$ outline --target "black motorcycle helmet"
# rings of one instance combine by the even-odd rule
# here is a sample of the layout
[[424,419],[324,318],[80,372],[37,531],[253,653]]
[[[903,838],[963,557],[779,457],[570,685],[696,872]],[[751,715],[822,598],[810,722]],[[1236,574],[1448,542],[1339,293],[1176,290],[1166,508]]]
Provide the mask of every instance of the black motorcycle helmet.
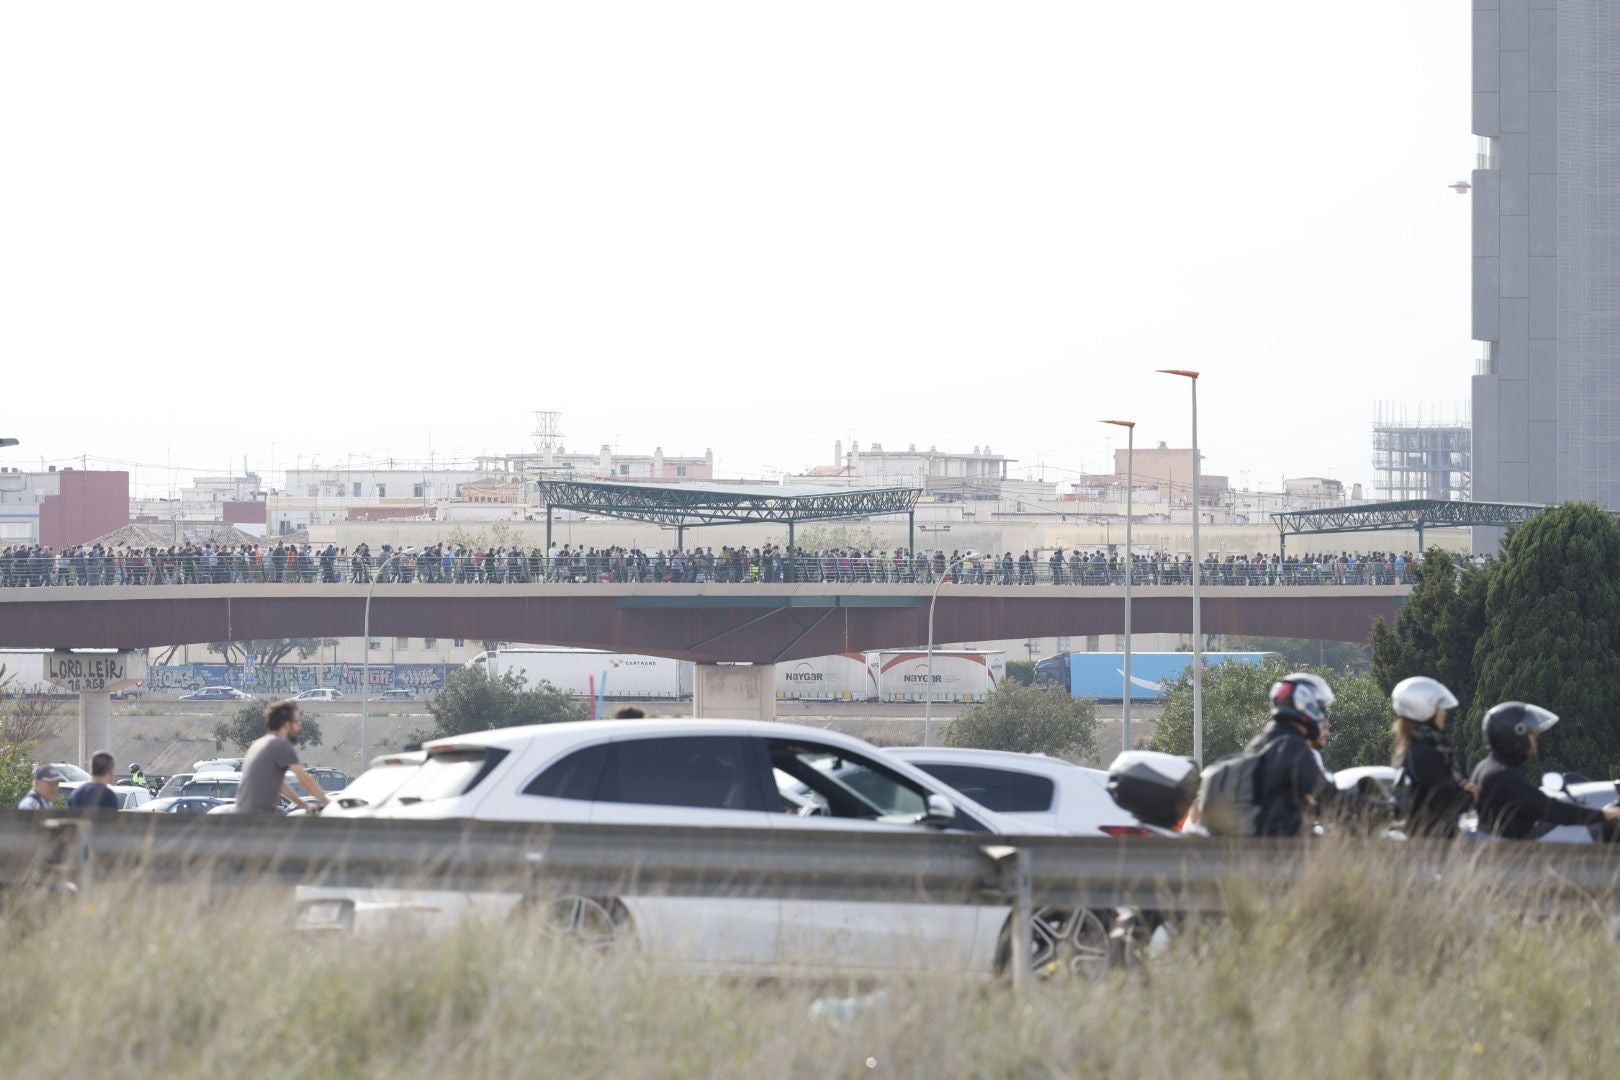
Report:
[[1521,760],[1528,756],[1530,745],[1530,734],[1546,732],[1558,722],[1559,716],[1536,705],[1519,702],[1504,702],[1495,706],[1484,715],[1482,726],[1483,732],[1491,750],[1507,758]]
[[129,766],[129,770],[132,774],[142,772],[140,763],[133,763]]

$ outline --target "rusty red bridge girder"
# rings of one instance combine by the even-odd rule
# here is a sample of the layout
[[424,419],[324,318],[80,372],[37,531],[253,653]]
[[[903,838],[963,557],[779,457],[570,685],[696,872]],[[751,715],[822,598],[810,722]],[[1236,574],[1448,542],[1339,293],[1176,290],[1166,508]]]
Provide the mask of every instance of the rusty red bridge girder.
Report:
[[[839,652],[920,645],[926,640],[930,586],[901,584],[389,584],[376,585],[371,606],[372,636],[461,638],[598,648],[706,661],[766,663]],[[343,584],[237,584],[145,587],[113,586],[0,590],[0,648],[142,648],[216,641],[298,637],[358,637],[362,631],[366,586]],[[1123,622],[1122,588],[1114,587],[952,585],[939,591],[934,639],[940,643],[1119,633]],[[1358,641],[1366,639],[1376,618],[1392,621],[1409,586],[1352,586],[1204,587],[1202,616],[1205,633]],[[1190,588],[1183,586],[1138,586],[1133,602],[1133,630],[1138,633],[1187,633],[1191,624]]]

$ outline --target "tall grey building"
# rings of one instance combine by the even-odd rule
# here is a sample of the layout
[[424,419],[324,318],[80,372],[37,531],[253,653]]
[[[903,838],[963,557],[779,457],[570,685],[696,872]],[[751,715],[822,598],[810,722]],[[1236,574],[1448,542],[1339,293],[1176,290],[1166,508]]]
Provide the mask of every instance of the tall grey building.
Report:
[[1473,0],[1473,131],[1481,138],[1478,166],[1473,174],[1473,337],[1485,344],[1472,388],[1474,499],[1549,503],[1579,498],[1620,510],[1620,5],[1613,0]]

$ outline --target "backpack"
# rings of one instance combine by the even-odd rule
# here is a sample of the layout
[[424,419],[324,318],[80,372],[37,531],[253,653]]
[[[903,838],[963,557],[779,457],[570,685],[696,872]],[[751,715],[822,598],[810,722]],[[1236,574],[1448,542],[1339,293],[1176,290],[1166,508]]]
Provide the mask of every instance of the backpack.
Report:
[[1264,745],[1256,749],[1246,750],[1214,762],[1203,770],[1195,812],[1195,819],[1214,836],[1256,836],[1259,832],[1261,763],[1266,749]]

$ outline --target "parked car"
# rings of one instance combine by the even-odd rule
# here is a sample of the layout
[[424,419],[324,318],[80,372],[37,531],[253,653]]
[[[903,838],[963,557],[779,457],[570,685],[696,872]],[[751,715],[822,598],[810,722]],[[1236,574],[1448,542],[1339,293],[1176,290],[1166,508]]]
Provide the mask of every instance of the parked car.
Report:
[[300,701],[335,701],[342,700],[345,696],[342,691],[330,688],[315,688],[300,692],[293,700]]
[[352,783],[352,778],[340,770],[328,767],[306,766],[306,770],[312,777],[329,795],[342,790]]
[[1173,830],[1152,827],[1119,806],[1108,793],[1106,770],[1087,768],[1049,756],[985,750],[930,747],[889,748],[887,754],[909,762],[985,806],[1014,821],[1041,825],[1068,836],[1122,836],[1177,835]]
[[375,700],[389,702],[416,701],[420,695],[414,690],[402,688],[392,688],[384,691],[376,696]]
[[[236,802],[234,798],[218,800],[221,804],[208,809],[205,813],[212,814],[234,814],[238,812]],[[277,805],[278,812],[284,815],[295,809],[295,805],[284,796],[278,796]]]
[[179,795],[180,791],[186,782],[190,781],[196,774],[195,772],[185,772],[170,776],[160,788],[157,795],[158,801]]
[[224,800],[234,800],[241,780],[240,772],[200,772],[180,788],[179,795],[183,797],[204,796]]
[[[370,767],[358,777],[340,787],[327,787],[325,778],[318,774],[314,775],[332,797],[330,802],[321,812],[322,817],[370,817],[394,795],[426,757],[425,751],[414,751],[379,756],[373,759]],[[294,809],[294,816],[302,812]]]
[[212,686],[202,688],[180,696],[179,701],[238,701],[251,700],[251,696],[243,691],[230,686]]
[[62,774],[64,786],[68,784],[79,784],[91,781],[91,775],[85,770],[75,765],[61,762],[50,762],[50,766]]
[[[338,770],[329,768],[315,767],[306,769],[329,797],[348,786],[350,782],[349,776]],[[284,780],[298,797],[306,799],[311,796],[299,778],[289,773]]]
[[122,784],[110,786],[110,789],[119,800],[119,810],[134,810],[152,801],[153,797],[150,791],[145,787]]
[[245,758],[216,758],[200,760],[193,764],[193,773],[216,772],[225,772],[240,773]]
[[159,797],[131,809],[138,812],[185,814],[195,814],[204,813],[217,806],[226,805],[225,801],[217,798],[200,796],[183,796],[179,797]]
[[[819,729],[755,721],[660,719],[574,722],[490,731],[429,742],[423,760],[374,816],[380,819],[454,819],[753,828],[782,831],[1027,833],[1048,831],[1001,817],[914,766],[856,739]],[[535,914],[606,945],[630,944],[658,961],[678,961],[701,970],[846,974],[925,970],[991,973],[1009,962],[1007,906],[665,897],[655,893],[559,897]],[[427,930],[448,928],[466,916],[505,917],[529,902],[519,893],[308,886],[297,891],[297,923],[304,930],[364,931],[401,924]],[[1106,927],[1089,912],[1038,924],[1033,964],[1061,963],[1082,971],[1107,965]],[[778,791],[777,772],[809,787],[825,810],[808,815]]]

